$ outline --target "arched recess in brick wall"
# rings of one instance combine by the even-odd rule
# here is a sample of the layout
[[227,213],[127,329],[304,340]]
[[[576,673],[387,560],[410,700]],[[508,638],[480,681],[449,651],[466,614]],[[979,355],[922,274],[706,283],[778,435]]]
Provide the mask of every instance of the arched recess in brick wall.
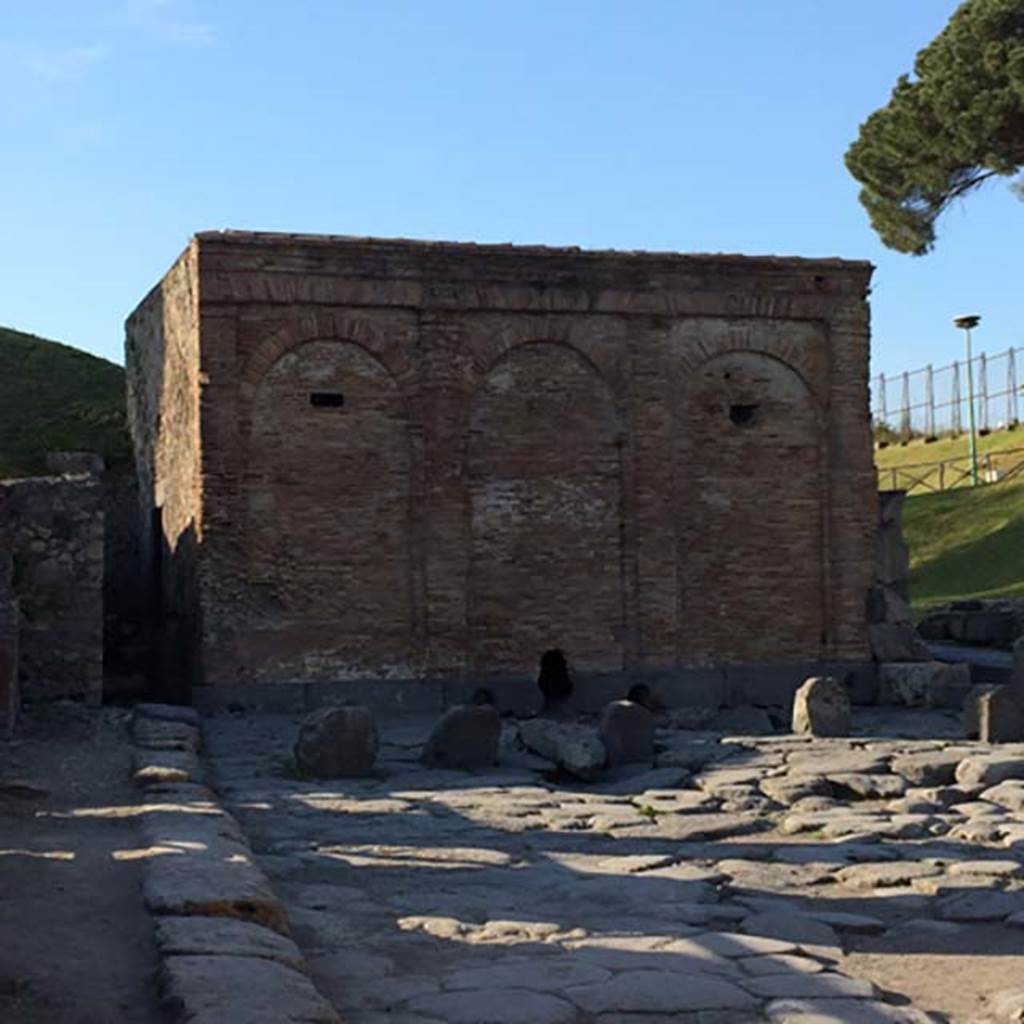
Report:
[[290,349],[271,366],[256,388],[253,400],[245,486],[247,575],[252,604],[245,652],[247,678],[340,679],[371,675],[413,675],[410,527],[410,445],[404,400],[393,378],[378,360],[353,343],[317,339]]
[[621,667],[623,644],[621,421],[611,394],[592,364],[570,347],[545,341],[518,345],[503,356],[481,382],[471,403],[467,464],[471,546],[467,599],[472,667],[481,671],[536,673],[542,652],[562,648],[572,668],[609,669]]
[[696,368],[686,380],[676,409],[674,473],[679,530],[678,595],[678,656],[683,663],[771,662],[818,658],[827,644],[824,523],[827,506],[823,461],[824,437],[817,402],[801,375],[783,361],[760,351],[738,351],[719,354]]

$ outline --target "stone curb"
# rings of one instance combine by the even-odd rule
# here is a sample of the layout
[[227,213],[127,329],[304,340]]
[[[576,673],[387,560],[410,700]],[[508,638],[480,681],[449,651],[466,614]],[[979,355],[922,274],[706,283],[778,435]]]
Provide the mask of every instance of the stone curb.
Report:
[[339,1016],[310,981],[308,965],[289,932],[286,913],[263,872],[255,864],[250,846],[236,820],[224,810],[214,792],[206,786],[207,775],[200,757],[201,721],[194,709],[144,703],[136,707],[131,726],[135,749],[133,779],[143,792],[140,832],[147,846],[143,868],[143,896],[154,921],[156,940],[162,958],[161,985],[163,1001],[176,1022],[194,1024],[341,1024]]

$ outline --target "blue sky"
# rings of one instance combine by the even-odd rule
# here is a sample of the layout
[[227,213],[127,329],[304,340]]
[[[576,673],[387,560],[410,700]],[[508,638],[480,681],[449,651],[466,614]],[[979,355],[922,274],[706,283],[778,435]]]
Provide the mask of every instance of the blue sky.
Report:
[[920,259],[887,252],[871,233],[841,159],[861,120],[887,100],[892,84],[957,7],[953,0],[738,0],[494,1],[484,0],[294,0],[289,4],[256,0],[7,0],[0,23],[0,224],[0,322],[122,361],[123,320],[198,229],[235,228],[603,247],[865,258],[878,265],[872,294],[875,373],[956,359],[962,343],[949,318],[967,310],[984,315],[975,345],[992,353],[1024,343],[1018,245],[1024,205],[999,181],[946,215],[935,253]]

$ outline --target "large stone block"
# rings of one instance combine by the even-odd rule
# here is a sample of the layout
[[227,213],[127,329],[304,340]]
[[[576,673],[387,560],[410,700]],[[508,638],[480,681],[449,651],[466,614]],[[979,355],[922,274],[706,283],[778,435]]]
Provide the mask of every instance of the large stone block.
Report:
[[423,748],[421,760],[424,764],[433,767],[469,770],[477,770],[492,766],[497,762],[501,727],[500,717],[495,707],[488,704],[474,705],[457,705],[447,711],[435,725]]
[[18,602],[8,595],[5,597],[2,586],[0,586],[0,735],[10,735],[14,730],[20,703],[18,669],[19,665],[18,658],[19,617]]
[[372,769],[379,747],[379,739],[373,715],[368,708],[359,705],[323,708],[312,713],[302,722],[294,749],[295,762],[299,768],[321,778],[366,776]]
[[906,622],[882,622],[873,624],[869,628],[872,657],[879,662],[900,662],[927,661],[931,659],[931,651],[915,630],[913,626]]
[[908,707],[931,707],[960,708],[971,687],[970,670],[967,664],[930,661],[911,663],[882,663],[879,667],[880,703]]
[[846,687],[834,677],[811,677],[798,689],[794,699],[792,729],[794,733],[821,736],[845,736],[849,734],[851,717],[850,699]]
[[1003,686],[981,694],[978,701],[979,739],[984,743],[1024,742],[1024,692],[1017,691],[1015,687]]
[[654,757],[654,740],[655,724],[653,714],[641,704],[628,700],[610,702],[603,710],[598,729],[598,735],[607,752],[607,762],[609,766],[638,762],[652,762]]

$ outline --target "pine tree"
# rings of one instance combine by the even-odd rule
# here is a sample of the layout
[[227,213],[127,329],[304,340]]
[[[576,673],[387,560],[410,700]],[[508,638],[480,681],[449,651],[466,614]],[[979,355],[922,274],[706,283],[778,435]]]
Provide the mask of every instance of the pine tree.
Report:
[[869,116],[844,157],[848,170],[862,185],[860,200],[870,216],[872,226],[886,247],[921,256],[934,246],[936,221],[952,201],[967,194],[992,177],[1015,175],[1024,164],[1024,0],[968,0],[955,11],[945,29],[916,57],[913,76],[900,76],[888,104]]

